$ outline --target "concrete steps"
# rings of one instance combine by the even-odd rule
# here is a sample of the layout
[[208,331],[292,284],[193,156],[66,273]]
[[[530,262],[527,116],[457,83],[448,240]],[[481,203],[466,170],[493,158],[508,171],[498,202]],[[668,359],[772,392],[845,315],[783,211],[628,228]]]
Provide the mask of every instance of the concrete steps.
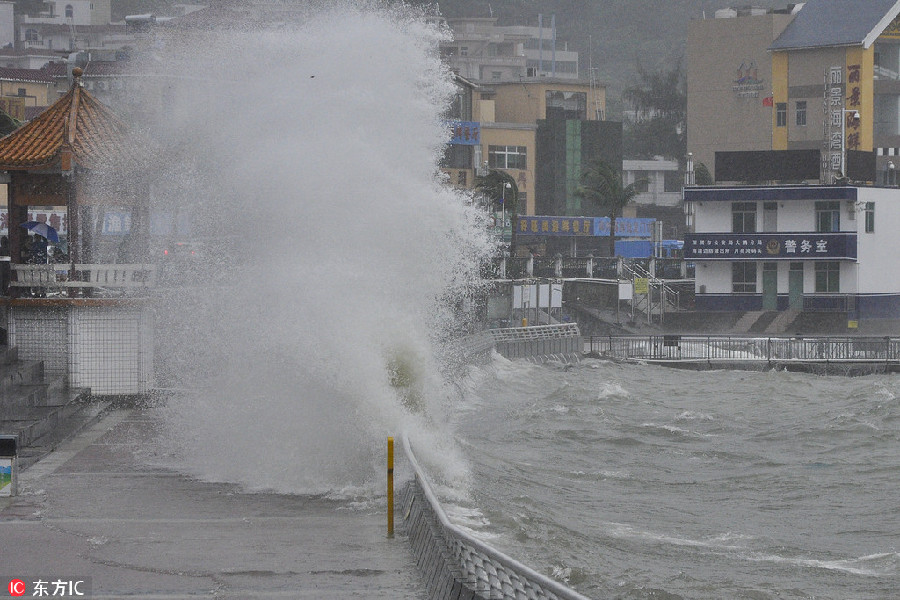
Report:
[[28,462],[52,450],[67,437],[99,417],[100,412],[110,403],[93,401],[88,388],[69,388],[62,378],[46,379],[42,361],[19,361],[16,348],[0,347],[0,434],[17,435],[20,464],[24,466]]

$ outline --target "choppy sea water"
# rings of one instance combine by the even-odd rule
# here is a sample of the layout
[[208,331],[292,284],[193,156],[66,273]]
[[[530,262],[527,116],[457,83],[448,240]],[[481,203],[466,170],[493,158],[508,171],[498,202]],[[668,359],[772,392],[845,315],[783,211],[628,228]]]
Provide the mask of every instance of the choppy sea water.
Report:
[[541,365],[496,358],[468,379],[455,426],[472,471],[470,499],[449,509],[453,519],[500,550],[594,598],[653,599],[883,599],[900,597],[900,377],[887,375],[846,378],[782,372],[690,371],[589,360],[575,366]]

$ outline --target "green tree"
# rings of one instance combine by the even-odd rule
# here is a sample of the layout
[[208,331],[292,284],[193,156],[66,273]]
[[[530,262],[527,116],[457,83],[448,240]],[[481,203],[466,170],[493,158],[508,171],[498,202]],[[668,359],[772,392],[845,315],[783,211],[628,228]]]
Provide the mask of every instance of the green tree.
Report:
[[514,178],[506,172],[492,169],[485,175],[475,177],[475,189],[482,192],[491,202],[494,208],[504,210],[510,214],[511,224],[510,256],[516,256],[516,237],[518,210],[518,188]]
[[714,180],[707,166],[704,163],[700,162],[695,167],[694,172],[695,176],[694,181],[695,185],[714,185]]
[[616,220],[618,215],[637,195],[636,184],[642,184],[644,180],[639,180],[627,186],[623,186],[621,173],[599,157],[589,161],[588,165],[583,171],[581,177],[581,183],[575,191],[576,195],[593,203],[599,208],[600,212],[610,218],[609,256],[615,256],[615,240]]
[[651,158],[658,155],[681,161],[686,154],[686,115],[687,99],[685,75],[680,58],[670,71],[647,72],[638,61],[637,69],[641,82],[624,90],[623,99],[630,104],[636,114],[634,121],[626,123],[624,133],[624,149],[626,156],[637,158]]

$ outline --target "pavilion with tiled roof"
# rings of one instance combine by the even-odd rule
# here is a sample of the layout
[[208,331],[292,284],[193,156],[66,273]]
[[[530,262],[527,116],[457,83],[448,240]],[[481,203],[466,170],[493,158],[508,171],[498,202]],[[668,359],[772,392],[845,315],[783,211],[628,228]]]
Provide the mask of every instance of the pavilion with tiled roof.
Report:
[[75,68],[72,89],[31,121],[0,140],[0,170],[9,174],[9,235],[11,263],[19,262],[21,246],[28,232],[18,225],[28,220],[28,206],[66,206],[68,218],[68,244],[71,263],[92,263],[93,227],[81,227],[81,221],[92,222],[96,206],[131,207],[133,232],[139,236],[134,240],[139,248],[146,242],[146,235],[140,235],[141,225],[147,223],[147,184],[143,172],[145,146],[139,146],[126,124],[81,86],[82,70]]

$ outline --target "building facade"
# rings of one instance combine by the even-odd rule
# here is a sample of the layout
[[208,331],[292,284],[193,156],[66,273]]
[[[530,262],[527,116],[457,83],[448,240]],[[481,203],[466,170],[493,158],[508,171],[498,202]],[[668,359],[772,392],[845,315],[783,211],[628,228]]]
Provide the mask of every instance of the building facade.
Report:
[[[519,209],[522,214],[575,214],[570,182],[579,175],[582,153],[608,152],[612,164],[621,164],[621,123],[601,121],[597,118],[605,113],[605,87],[586,82],[566,79],[538,78],[518,82],[478,83],[457,75],[457,96],[451,104],[448,114],[453,132],[442,166],[452,184],[464,188],[474,187],[476,177],[490,169],[500,169],[512,175],[519,189]],[[566,139],[570,145],[577,143],[577,160],[568,160],[574,152],[566,152]],[[579,136],[566,138],[566,127],[579,129]]]
[[900,318],[900,279],[894,275],[896,259],[900,246],[896,233],[900,223],[900,192],[897,188],[811,185],[807,186],[687,187],[683,196],[695,218],[695,231],[685,236],[684,257],[696,263],[696,309],[702,311],[783,311],[829,313],[845,316],[849,327]]
[[517,81],[522,78],[547,77],[562,79],[579,79],[578,53],[569,49],[567,43],[556,39],[555,17],[548,19],[549,27],[545,27],[544,19],[540,16],[537,26],[498,26],[496,18],[473,18],[447,19],[448,25],[453,33],[453,40],[441,43],[441,53],[452,69],[468,79],[483,82],[500,82]]
[[772,90],[772,62],[768,48],[795,16],[789,11],[781,12],[725,9],[715,12],[712,17],[693,21],[689,24],[687,51],[687,143],[696,163],[703,163],[715,177],[715,151],[772,150],[772,108],[768,105]]
[[692,22],[689,33],[688,56],[688,148],[698,162],[704,163],[715,177],[715,152],[754,150],[810,150],[820,153],[819,183],[830,183],[847,175],[851,181],[875,181],[900,155],[900,3],[896,0],[869,0],[859,3],[836,0],[817,0],[776,10],[717,11],[716,18]]

